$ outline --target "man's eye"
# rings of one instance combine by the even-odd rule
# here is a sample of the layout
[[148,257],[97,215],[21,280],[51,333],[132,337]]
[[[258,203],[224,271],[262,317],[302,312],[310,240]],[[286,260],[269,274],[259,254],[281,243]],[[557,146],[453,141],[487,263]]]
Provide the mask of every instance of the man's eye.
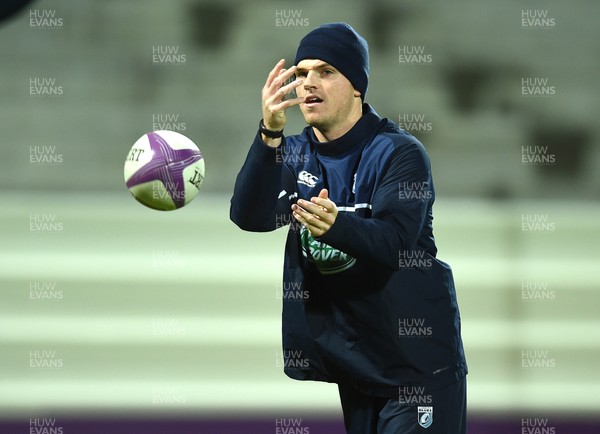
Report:
[[334,73],[334,71],[330,69],[327,69],[323,70],[323,73],[326,75],[330,75]]
[[297,78],[301,78],[306,77],[306,72],[298,72],[295,74]]

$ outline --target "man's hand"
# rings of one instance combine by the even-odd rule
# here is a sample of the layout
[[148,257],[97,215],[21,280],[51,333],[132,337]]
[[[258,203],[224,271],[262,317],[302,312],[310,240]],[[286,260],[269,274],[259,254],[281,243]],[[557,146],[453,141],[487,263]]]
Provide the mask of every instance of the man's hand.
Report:
[[312,197],[310,202],[300,199],[296,204],[292,205],[292,213],[295,219],[307,228],[314,237],[319,237],[326,233],[334,223],[338,213],[336,205],[328,197],[328,193],[327,189],[322,189],[317,197]]
[[[294,75],[296,69],[295,65],[288,69],[284,69],[285,60],[281,59],[270,72],[266,82],[262,90],[262,107],[263,121],[264,125],[268,130],[277,131],[284,129],[286,122],[286,117],[285,110],[290,107],[304,102],[304,98],[285,99],[285,96],[302,84],[303,80],[298,79],[286,85],[283,84]],[[263,140],[270,146],[276,147],[281,143],[281,139],[274,139],[266,138],[263,134]]]

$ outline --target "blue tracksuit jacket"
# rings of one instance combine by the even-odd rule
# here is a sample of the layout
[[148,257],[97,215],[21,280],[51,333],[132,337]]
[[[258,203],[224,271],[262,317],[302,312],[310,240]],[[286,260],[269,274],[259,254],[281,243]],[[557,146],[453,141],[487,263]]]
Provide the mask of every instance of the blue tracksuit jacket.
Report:
[[[286,374],[293,379],[351,383],[360,390],[371,395],[398,397],[398,387],[409,386],[443,387],[466,375],[467,371],[460,331],[460,319],[451,268],[437,258],[432,228],[432,206],[435,196],[428,155],[419,141],[387,119],[381,119],[368,104],[363,104],[363,117],[341,138],[320,144],[309,126],[300,135],[284,137],[281,147],[269,148],[257,134],[237,179],[231,203],[230,218],[242,229],[255,232],[270,231],[289,224],[283,273],[282,298],[283,363]],[[330,199],[337,205],[339,212],[335,222],[328,232],[316,239],[292,218],[290,206],[299,198],[309,200],[323,188],[328,188]]]

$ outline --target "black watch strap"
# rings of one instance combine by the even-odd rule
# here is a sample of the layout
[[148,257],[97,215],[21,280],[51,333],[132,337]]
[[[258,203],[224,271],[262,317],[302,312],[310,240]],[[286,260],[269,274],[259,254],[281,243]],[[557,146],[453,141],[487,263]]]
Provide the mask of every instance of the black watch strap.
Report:
[[266,128],[264,124],[262,119],[261,118],[259,125],[259,131],[267,137],[272,138],[279,138],[283,137],[283,130],[277,131],[273,131]]

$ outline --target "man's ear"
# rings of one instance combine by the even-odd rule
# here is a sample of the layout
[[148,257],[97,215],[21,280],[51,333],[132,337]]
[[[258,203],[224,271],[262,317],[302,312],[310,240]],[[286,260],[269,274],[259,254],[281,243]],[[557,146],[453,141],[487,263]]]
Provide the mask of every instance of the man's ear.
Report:
[[355,89],[354,92],[354,97],[361,97],[361,92]]

